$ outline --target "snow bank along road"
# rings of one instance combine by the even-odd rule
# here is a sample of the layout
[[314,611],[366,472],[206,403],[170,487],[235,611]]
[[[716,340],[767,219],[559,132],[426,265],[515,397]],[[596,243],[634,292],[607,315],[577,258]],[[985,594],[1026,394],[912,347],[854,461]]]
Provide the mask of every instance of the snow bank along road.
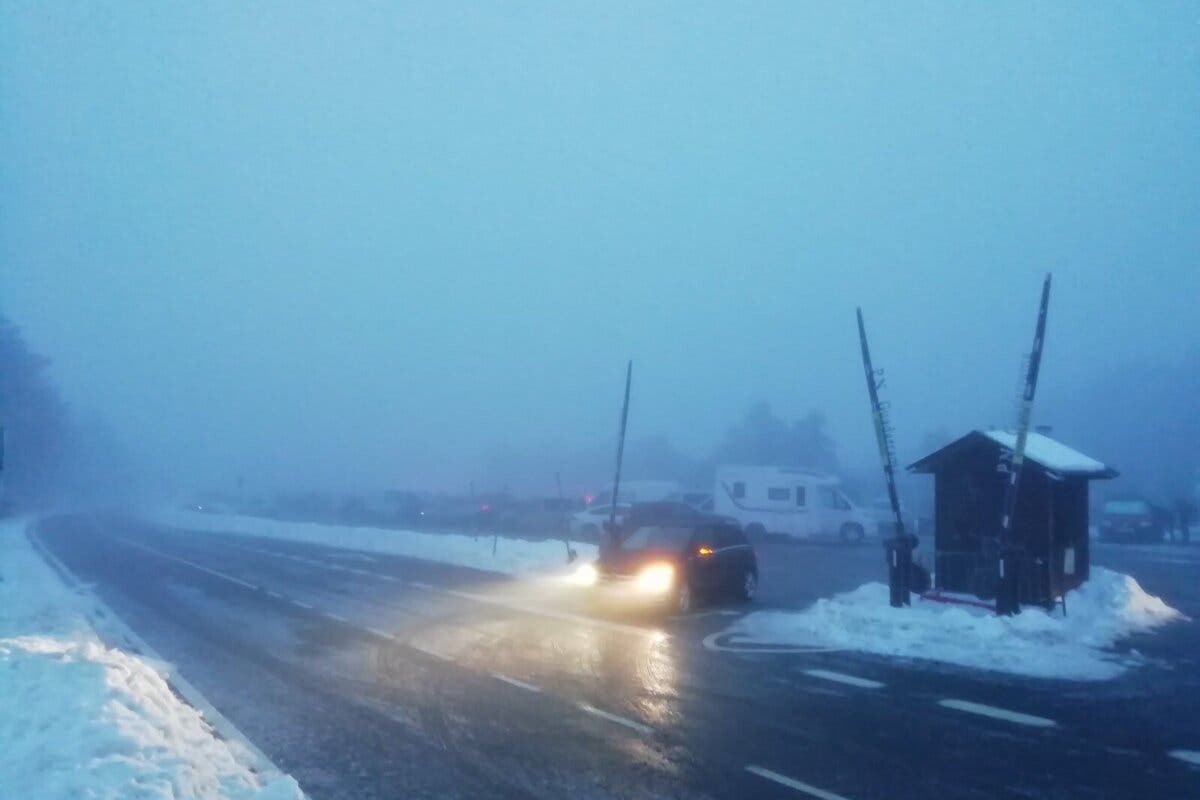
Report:
[[192,797],[219,800],[302,800],[297,783],[283,775],[177,675],[171,675],[138,638],[118,623],[86,590],[75,585],[50,555],[36,553],[27,535],[25,519],[0,519],[0,748],[0,798],[113,798]]
[[[514,579],[458,566],[275,539],[197,533],[118,517],[54,517],[41,525],[40,540],[109,605],[313,798],[456,797],[815,797],[819,798],[1200,797],[1200,721],[1200,639],[1188,622],[1133,641],[1148,663],[1110,682],[1075,683],[1022,679],[846,652],[734,653],[707,649],[702,642],[747,609],[735,605],[666,621],[600,615],[573,589],[545,579]],[[760,549],[766,603],[794,607],[879,577],[878,550],[772,546]],[[1143,585],[1193,617],[1200,613],[1200,553],[1180,552],[1177,562],[1138,561],[1139,554],[1101,551],[1099,561],[1134,574]]]

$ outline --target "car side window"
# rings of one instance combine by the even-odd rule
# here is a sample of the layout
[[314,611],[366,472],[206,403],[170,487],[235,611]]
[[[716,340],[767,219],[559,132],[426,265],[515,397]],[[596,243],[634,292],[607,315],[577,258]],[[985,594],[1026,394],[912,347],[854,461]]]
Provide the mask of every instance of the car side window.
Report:
[[804,507],[806,504],[806,490],[804,486],[796,486],[796,507]]
[[740,499],[745,497],[746,487],[744,482],[734,482],[732,486],[732,496],[736,499]]
[[786,487],[771,487],[767,489],[767,499],[770,501],[778,501],[785,502],[789,500],[791,495],[790,489]]

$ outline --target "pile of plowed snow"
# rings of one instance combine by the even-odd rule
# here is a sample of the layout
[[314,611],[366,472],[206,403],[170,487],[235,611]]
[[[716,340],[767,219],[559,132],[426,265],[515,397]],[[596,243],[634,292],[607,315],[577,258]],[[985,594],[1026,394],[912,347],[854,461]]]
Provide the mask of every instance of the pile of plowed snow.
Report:
[[[449,563],[476,569],[516,575],[525,575],[561,570],[566,564],[566,548],[562,540],[535,541],[503,537],[429,533],[405,530],[286,521],[251,516],[216,514],[182,510],[160,510],[144,513],[145,518],[165,525],[196,532],[248,535]],[[597,556],[596,545],[572,541],[571,546],[582,561],[593,561]]]
[[749,614],[727,629],[729,643],[836,648],[907,658],[933,660],[961,666],[1034,677],[1079,680],[1102,680],[1114,678],[1139,661],[1136,653],[1118,653],[1112,649],[1119,640],[1186,617],[1159,598],[1147,594],[1133,577],[1094,566],[1086,584],[1067,594],[1065,617],[1060,608],[1052,612],[1028,607],[1014,617],[999,617],[986,609],[914,598],[910,609],[890,608],[888,587],[880,583],[866,584],[853,591],[822,600],[802,611],[766,611]]
[[294,779],[275,772],[256,772],[252,755],[243,746],[217,737],[198,711],[180,700],[151,664],[137,656],[104,645],[89,626],[84,614],[87,601],[67,588],[33,549],[25,536],[25,521],[0,522],[0,747],[0,798],[93,798],[100,800],[171,798],[294,800],[304,797]]

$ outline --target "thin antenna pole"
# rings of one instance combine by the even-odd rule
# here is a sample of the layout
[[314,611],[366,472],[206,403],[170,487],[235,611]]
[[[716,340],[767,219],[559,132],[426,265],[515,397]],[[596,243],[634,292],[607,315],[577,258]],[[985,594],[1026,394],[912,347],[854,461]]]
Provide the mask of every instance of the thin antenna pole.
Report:
[[[556,470],[555,477],[558,500],[558,513],[563,515],[566,511],[566,507],[562,499],[564,499],[561,480],[561,473]],[[576,552],[570,547],[569,530],[569,524],[563,534],[565,547],[567,552],[567,560],[568,564],[572,563],[577,556]]]
[[623,458],[623,454],[628,417],[632,370],[632,360],[627,362],[627,370],[624,393],[624,398],[620,422],[617,453],[609,522],[605,538],[615,540],[617,506],[619,494],[619,489]]

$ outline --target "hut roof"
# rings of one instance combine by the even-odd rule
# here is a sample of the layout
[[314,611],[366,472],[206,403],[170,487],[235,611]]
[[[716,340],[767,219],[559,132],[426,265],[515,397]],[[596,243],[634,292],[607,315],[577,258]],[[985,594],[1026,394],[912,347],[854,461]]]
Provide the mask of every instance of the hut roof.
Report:
[[[1112,478],[1118,474],[1116,470],[1044,434],[1032,432],[1027,434],[1025,458],[1047,470],[1062,474],[1082,476],[1093,478]],[[921,473],[932,472],[941,462],[953,457],[971,444],[983,442],[1011,452],[1015,446],[1016,435],[1012,432],[998,430],[980,431],[976,430],[969,433],[908,466],[909,471]]]

